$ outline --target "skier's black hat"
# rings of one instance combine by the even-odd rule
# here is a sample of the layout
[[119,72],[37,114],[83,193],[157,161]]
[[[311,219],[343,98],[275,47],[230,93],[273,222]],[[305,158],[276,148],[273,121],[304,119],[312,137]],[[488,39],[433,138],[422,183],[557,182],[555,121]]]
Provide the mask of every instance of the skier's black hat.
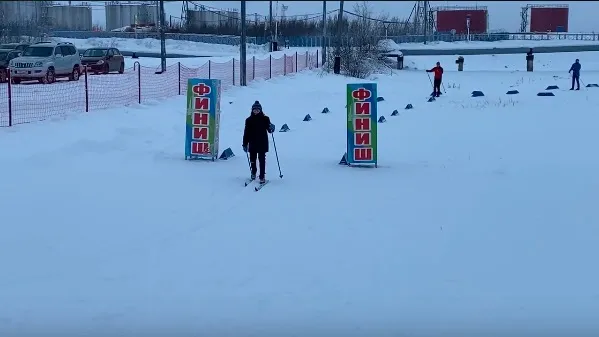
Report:
[[262,112],[262,107],[259,101],[255,101],[253,105],[252,106],[252,110],[257,109],[261,112]]

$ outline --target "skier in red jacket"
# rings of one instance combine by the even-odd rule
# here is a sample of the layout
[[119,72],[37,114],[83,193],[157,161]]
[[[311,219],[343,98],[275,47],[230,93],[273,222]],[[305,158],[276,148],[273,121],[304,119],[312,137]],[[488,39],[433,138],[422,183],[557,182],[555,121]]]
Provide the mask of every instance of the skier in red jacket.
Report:
[[435,67],[431,68],[433,69],[426,70],[426,72],[433,72],[434,74],[433,95],[431,96],[438,97],[440,96],[440,89],[442,81],[443,69],[440,65],[440,62],[437,62]]

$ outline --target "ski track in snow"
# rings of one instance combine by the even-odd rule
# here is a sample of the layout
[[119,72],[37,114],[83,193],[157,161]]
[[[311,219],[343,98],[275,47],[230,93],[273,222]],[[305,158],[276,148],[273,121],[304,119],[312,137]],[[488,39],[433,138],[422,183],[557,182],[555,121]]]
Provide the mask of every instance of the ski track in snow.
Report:
[[[406,60],[411,69],[375,77],[380,95],[386,99],[377,106],[388,122],[379,125],[379,169],[348,168],[337,164],[345,150],[345,84],[359,81],[309,71],[224,91],[221,117],[220,150],[230,147],[237,156],[227,161],[195,162],[184,161],[185,97],[181,96],[153,105],[126,107],[0,129],[0,165],[4,174],[0,182],[0,337],[72,335],[150,336],[154,335],[289,336],[342,334],[346,336],[431,336],[442,332],[471,336],[589,334],[599,334],[599,274],[594,267],[598,253],[599,162],[596,155],[599,88],[585,88],[579,92],[556,90],[556,97],[536,97],[536,93],[553,84],[569,89],[568,69],[574,58],[581,58],[583,83],[599,83],[599,64],[593,64],[591,53],[537,55],[543,71],[531,73],[516,71],[524,66],[523,55],[467,57],[466,72],[455,72],[451,57],[439,57],[445,67],[445,94],[435,102],[425,102],[431,86],[425,72],[437,59],[431,56]],[[258,192],[242,185],[248,174],[247,160],[241,148],[243,122],[257,98],[278,129],[286,122],[292,131],[275,134],[284,179],[280,179],[272,146],[267,158],[268,185]],[[470,98],[472,90],[482,90],[486,97]],[[505,95],[512,88],[520,91],[519,95]],[[308,112],[314,120],[302,122]],[[389,116],[397,108],[400,116]],[[413,110],[402,109],[411,102]],[[320,113],[327,106],[330,114]]]

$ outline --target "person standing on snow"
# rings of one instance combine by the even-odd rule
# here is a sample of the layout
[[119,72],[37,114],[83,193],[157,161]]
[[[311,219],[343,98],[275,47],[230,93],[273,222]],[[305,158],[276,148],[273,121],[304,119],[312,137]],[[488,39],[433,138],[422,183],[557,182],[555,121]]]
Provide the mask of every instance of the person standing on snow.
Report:
[[574,90],[575,81],[577,85],[577,90],[580,90],[580,83],[579,79],[580,75],[581,65],[578,58],[577,60],[576,58],[575,63],[573,63],[568,73],[572,73],[572,85],[570,90]]
[[274,132],[275,126],[270,122],[270,118],[263,113],[262,107],[259,101],[256,101],[252,106],[251,115],[245,121],[245,125],[243,137],[243,144],[242,146],[245,153],[249,152],[251,171],[251,180],[255,180],[257,171],[256,162],[257,158],[259,161],[259,178],[261,184],[265,184],[265,163],[266,153],[269,149],[268,133]]
[[440,93],[440,89],[442,81],[443,69],[440,65],[440,62],[437,62],[435,67],[431,68],[433,69],[426,70],[426,72],[432,72],[434,73],[433,96],[435,97],[439,97],[441,92]]

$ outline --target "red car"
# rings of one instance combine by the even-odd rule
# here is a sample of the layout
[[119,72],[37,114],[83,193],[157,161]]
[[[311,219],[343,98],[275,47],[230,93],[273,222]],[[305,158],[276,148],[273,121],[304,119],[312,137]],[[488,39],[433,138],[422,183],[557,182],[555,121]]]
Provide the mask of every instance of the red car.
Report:
[[117,48],[92,48],[85,50],[81,58],[81,64],[87,67],[88,72],[108,74],[109,73],[118,71],[121,75],[124,71],[124,57]]

